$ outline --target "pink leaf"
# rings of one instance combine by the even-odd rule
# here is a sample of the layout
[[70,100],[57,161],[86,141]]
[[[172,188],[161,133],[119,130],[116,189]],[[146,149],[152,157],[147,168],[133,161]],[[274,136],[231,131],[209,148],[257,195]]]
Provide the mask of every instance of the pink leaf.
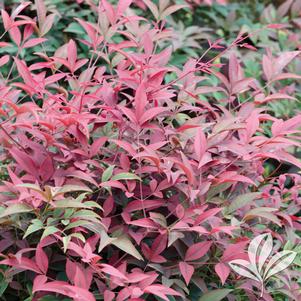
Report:
[[113,300],[115,296],[114,292],[107,290],[104,292],[104,301],[113,301]]
[[37,265],[44,274],[46,274],[48,269],[48,258],[41,245],[42,244],[38,244],[36,251],[35,260]]
[[156,108],[151,108],[145,112],[143,114],[139,120],[139,122],[141,125],[146,122],[155,117],[161,113],[167,111],[167,109],[162,107],[154,107]]
[[56,14],[54,13],[52,14],[51,14],[47,16],[45,21],[42,26],[41,31],[41,35],[43,36],[47,33],[48,33],[50,29],[51,29],[55,19]]
[[1,11],[1,15],[2,17],[3,23],[5,30],[8,30],[10,27],[12,22],[9,15],[6,11],[2,9]]
[[151,285],[145,288],[144,291],[145,293],[149,293],[158,296],[164,300],[169,301],[169,300],[166,296],[166,295],[181,296],[182,296],[181,294],[170,288],[159,284],[153,284],[155,285]]
[[232,94],[236,94],[241,93],[245,91],[249,88],[249,85],[255,80],[251,78],[246,78],[241,80],[240,80],[234,83],[233,87],[232,88]]
[[301,75],[299,75],[291,73],[282,73],[272,78],[271,82],[278,81],[276,80],[292,79],[299,79],[299,80],[301,79]]
[[34,38],[32,39],[31,39],[24,43],[23,48],[28,48],[33,47],[46,41],[48,40],[45,38]]
[[198,129],[194,140],[194,148],[196,155],[198,161],[200,161],[204,154],[205,154],[207,147],[207,143],[205,134],[204,134],[202,129]]
[[76,60],[77,62],[77,50],[75,42],[71,39],[68,44],[68,62],[69,62],[71,67],[71,71],[74,71]]
[[223,209],[219,208],[215,208],[207,210],[199,215],[196,219],[194,223],[194,225],[199,225],[201,223],[205,222],[206,220],[220,212]]
[[9,55],[5,55],[1,57],[0,60],[0,67],[1,67],[6,64],[8,63],[10,56]]
[[187,285],[188,285],[192,276],[194,272],[194,267],[185,262],[180,262],[179,264],[179,268],[182,275]]
[[67,296],[76,300],[87,301],[95,301],[95,299],[92,293],[85,289],[71,285],[66,282],[62,281],[56,281],[48,282],[47,284],[47,277],[43,275],[38,275],[34,280],[34,282],[32,292],[35,293],[39,291],[53,292],[61,294]]
[[38,85],[36,81],[33,78],[29,70],[24,61],[19,60],[18,58],[14,58],[17,68],[19,73],[23,79],[25,83],[26,84],[32,87],[34,87]]
[[126,9],[130,6],[133,1],[134,0],[119,0],[118,3],[117,10],[117,14],[118,16],[123,15]]
[[45,0],[35,0],[36,7],[37,11],[37,14],[40,28],[41,30],[41,28],[45,22],[46,16],[46,11],[47,13],[46,7],[44,1]]
[[113,24],[115,23],[116,18],[115,11],[112,5],[106,0],[102,0],[102,4],[105,10],[105,11],[110,23]]
[[5,259],[1,261],[0,260],[0,264],[4,265],[8,265],[16,268],[33,271],[34,272],[40,274],[41,274],[41,271],[35,262],[34,262],[30,259],[25,257],[21,257],[20,259],[13,258]]
[[35,175],[37,178],[38,172],[37,168],[31,157],[27,154],[21,151],[15,147],[14,147],[10,149],[10,152],[15,161],[19,164],[21,168],[29,174]]
[[125,280],[127,280],[127,277],[121,272],[117,269],[110,265],[106,264],[101,264],[101,268],[102,272],[118,278]]
[[276,24],[271,24],[267,25],[267,28],[276,29],[280,29],[285,27],[287,25],[283,24],[278,24],[274,23]]
[[221,280],[222,284],[223,286],[230,273],[230,269],[226,264],[222,263],[219,263],[215,265],[215,270]]
[[286,67],[294,58],[300,54],[300,51],[286,51],[288,52],[281,53],[277,58],[275,61],[275,66],[274,64],[276,71],[276,75],[282,71],[284,67]]
[[143,114],[147,104],[147,98],[145,86],[142,82],[142,84],[140,84],[136,91],[135,98],[135,114],[138,121],[143,115]]
[[189,6],[187,5],[173,5],[169,7],[162,12],[160,16],[160,20],[164,20],[166,17],[183,8],[185,8]]
[[21,2],[13,11],[11,15],[12,19],[13,19],[21,13],[25,8],[31,4],[32,4],[31,2],[27,1],[27,2],[25,1],[23,2]]

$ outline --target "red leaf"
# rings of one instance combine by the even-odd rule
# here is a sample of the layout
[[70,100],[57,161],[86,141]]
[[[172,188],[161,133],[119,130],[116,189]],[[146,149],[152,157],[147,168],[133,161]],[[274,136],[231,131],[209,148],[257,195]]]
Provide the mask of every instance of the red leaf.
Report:
[[17,68],[19,73],[23,79],[25,83],[31,87],[39,86],[38,85],[38,84],[33,78],[28,68],[25,63],[17,58],[14,58]]
[[29,174],[34,175],[37,177],[38,175],[38,171],[36,166],[34,162],[31,157],[27,154],[21,151],[15,147],[14,147],[10,149],[10,152],[15,161],[19,164],[21,168]]
[[274,23],[276,24],[269,24],[268,23],[267,28],[276,29],[280,29],[285,27],[287,25],[283,24],[278,24]]
[[199,224],[204,222],[209,218],[215,215],[221,211],[223,209],[219,208],[215,208],[207,210],[199,215],[196,219],[194,223],[194,225],[199,225]]
[[185,261],[193,261],[198,259],[204,256],[209,250],[212,244],[212,242],[210,241],[206,241],[198,243],[197,243],[189,247],[185,255]]

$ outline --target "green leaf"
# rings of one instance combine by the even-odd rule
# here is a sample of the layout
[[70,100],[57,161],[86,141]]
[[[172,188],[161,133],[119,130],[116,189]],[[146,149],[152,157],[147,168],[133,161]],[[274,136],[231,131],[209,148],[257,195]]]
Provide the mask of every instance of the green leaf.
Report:
[[3,279],[1,279],[0,284],[0,296],[2,296],[8,286],[8,282],[7,282]]
[[87,224],[83,226],[96,234],[99,234],[105,229],[107,228],[100,222],[96,222],[92,223],[85,223]]
[[73,299],[67,298],[62,299],[56,296],[46,295],[48,296],[44,296],[38,300],[41,301],[70,301]]
[[93,201],[86,201],[84,204],[91,208],[97,208],[103,211],[103,208],[97,203]]
[[4,211],[0,214],[0,218],[1,218],[14,214],[24,213],[32,211],[33,209],[27,205],[23,204],[14,204],[4,209]]
[[46,237],[59,231],[60,231],[59,229],[53,226],[48,226],[50,227],[47,227],[44,231],[42,235],[41,240]]
[[243,221],[245,221],[251,219],[255,217],[259,217],[267,219],[273,222],[279,226],[279,227],[283,227],[282,226],[281,222],[277,216],[272,213],[273,212],[277,211],[279,210],[275,208],[265,207],[260,207],[252,209],[246,213],[243,219]]
[[209,200],[213,197],[220,194],[222,192],[228,189],[232,184],[230,183],[224,183],[214,186],[211,187],[207,194],[207,199]]
[[226,297],[232,290],[230,289],[218,289],[216,290],[210,291],[202,295],[198,300],[199,301],[219,301]]
[[78,202],[82,202],[85,198],[87,194],[88,193],[81,193],[78,197],[77,196],[75,200]]
[[107,232],[102,230],[100,233],[100,237],[101,237],[99,244],[98,252],[100,253],[103,249],[104,248],[109,245],[115,240],[116,240],[116,238],[112,238],[109,236],[108,236]]
[[55,206],[55,208],[84,208],[88,209],[92,207],[87,205],[87,204],[75,201],[76,200],[71,200],[65,199],[63,200],[59,200],[54,202]]
[[74,237],[81,240],[81,241],[85,243],[86,241],[85,236],[84,238],[83,234],[79,233],[73,233],[69,235],[72,237]]
[[91,220],[91,219],[95,220],[100,219],[100,216],[98,214],[91,210],[83,209],[81,210],[80,210],[76,212],[72,215],[72,218],[81,218]]
[[122,236],[116,238],[112,243],[114,245],[125,252],[131,255],[137,259],[139,260],[143,260],[143,258],[137,250],[131,241],[126,235],[122,235]]
[[86,226],[88,222],[86,221],[88,220],[78,220],[76,221],[71,223],[64,228],[64,232],[65,231],[75,228],[75,227]]
[[83,29],[78,23],[77,23],[74,22],[70,23],[68,27],[65,30],[64,28],[64,32],[79,34],[81,35],[85,33],[85,31]]
[[254,192],[252,193],[248,193],[241,195],[240,195],[233,200],[230,205],[227,209],[227,214],[229,214],[237,210],[238,209],[243,207],[249,203],[253,201],[257,198],[263,193],[259,192]]
[[140,177],[136,176],[135,174],[129,173],[120,173],[116,175],[111,178],[111,180],[137,180],[141,181]]
[[69,192],[82,191],[92,192],[93,191],[89,188],[85,186],[73,185],[64,185],[64,186],[59,188],[59,189],[55,191],[54,196],[56,196],[64,194]]
[[65,254],[67,251],[68,245],[71,240],[72,237],[70,236],[65,236],[65,238],[64,236],[62,240],[63,242],[63,250]]
[[42,221],[38,220],[39,219],[34,219],[33,221],[32,219],[32,224],[28,227],[23,237],[23,239],[25,238],[29,235],[33,233],[42,229],[43,228],[43,224]]
[[34,190],[39,192],[43,192],[39,185],[35,184],[27,183],[21,183],[23,184],[19,184],[15,185],[18,187],[22,187]]
[[113,173],[113,168],[114,170],[115,165],[110,165],[109,167],[105,169],[102,175],[102,177],[101,181],[104,182],[108,181],[111,177]]

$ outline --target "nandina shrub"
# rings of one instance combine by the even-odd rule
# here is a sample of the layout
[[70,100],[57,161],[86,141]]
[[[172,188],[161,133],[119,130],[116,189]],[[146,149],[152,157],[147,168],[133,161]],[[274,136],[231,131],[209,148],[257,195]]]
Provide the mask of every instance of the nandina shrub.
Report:
[[[1,75],[1,199],[1,294],[7,300],[87,300],[133,300],[195,300],[202,296],[202,300],[257,300],[262,293],[262,299],[300,298],[298,261],[290,267],[275,289],[260,292],[255,281],[240,278],[230,270],[229,261],[248,258],[245,249],[251,239],[262,233],[269,233],[288,249],[294,249],[300,241],[300,177],[297,173],[277,174],[282,163],[300,168],[300,161],[294,156],[293,149],[300,146],[300,114],[288,120],[278,119],[266,110],[265,104],[285,98],[294,101],[281,80],[299,80],[300,76],[286,70],[290,62],[298,59],[299,51],[272,54],[269,50],[262,58],[263,71],[259,78],[245,77],[242,64],[232,51],[236,46],[255,49],[245,42],[246,36],[239,36],[213,59],[189,59],[181,69],[169,64],[173,49],[165,45],[171,43],[172,29],[166,26],[164,19],[184,6],[161,1],[159,6],[150,1],[143,1],[155,17],[153,22],[135,14],[130,1],[122,0],[114,6],[107,1],[87,2],[91,12],[89,19],[75,19],[85,32],[53,50],[46,37],[54,21],[53,15],[48,13],[42,0],[37,0],[34,5],[29,2],[22,3],[11,12],[2,11],[4,30],[0,44],[7,53],[0,58],[0,64],[5,67]],[[216,63],[222,55],[229,58],[226,66]],[[208,51],[220,48],[219,42],[210,42]],[[32,17],[31,7],[35,10],[37,17]]]

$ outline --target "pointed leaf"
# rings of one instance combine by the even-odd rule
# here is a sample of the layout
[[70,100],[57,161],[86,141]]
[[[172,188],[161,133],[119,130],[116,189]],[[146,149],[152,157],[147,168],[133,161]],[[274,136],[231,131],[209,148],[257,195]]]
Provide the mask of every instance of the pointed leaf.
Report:
[[220,301],[226,297],[232,290],[230,289],[217,289],[215,290],[209,291],[202,295],[198,300],[199,301]]
[[185,262],[180,262],[179,264],[179,268],[182,275],[187,285],[188,285],[192,276],[194,272],[194,267]]
[[134,246],[130,239],[125,235],[118,237],[111,243],[114,245],[125,252],[131,255],[137,259],[139,260],[143,260],[143,258]]
[[295,258],[297,254],[296,252],[288,250],[283,250],[272,257],[266,267],[264,276],[264,280],[265,280],[287,268],[291,265]]

